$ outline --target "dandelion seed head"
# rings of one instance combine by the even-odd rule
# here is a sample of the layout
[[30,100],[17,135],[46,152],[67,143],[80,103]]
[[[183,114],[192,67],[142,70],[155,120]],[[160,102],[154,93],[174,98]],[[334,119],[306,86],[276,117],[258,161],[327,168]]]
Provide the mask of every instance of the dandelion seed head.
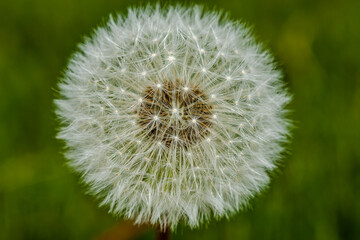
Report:
[[85,41],[71,60],[59,86],[61,97],[56,100],[57,111],[62,126],[57,138],[63,139],[69,149],[66,153],[68,164],[82,176],[82,180],[89,186],[90,193],[101,199],[101,205],[107,206],[112,214],[133,219],[138,223],[150,223],[174,229],[180,221],[191,227],[196,227],[213,216],[222,217],[231,215],[247,206],[250,199],[268,184],[270,171],[274,169],[288,139],[290,123],[286,116],[286,106],[291,99],[281,79],[281,74],[269,53],[255,41],[243,24],[221,17],[217,12],[205,12],[201,6],[183,7],[179,6],[164,8],[156,7],[132,8],[126,17],[110,18],[106,27],[97,29],[92,37]]

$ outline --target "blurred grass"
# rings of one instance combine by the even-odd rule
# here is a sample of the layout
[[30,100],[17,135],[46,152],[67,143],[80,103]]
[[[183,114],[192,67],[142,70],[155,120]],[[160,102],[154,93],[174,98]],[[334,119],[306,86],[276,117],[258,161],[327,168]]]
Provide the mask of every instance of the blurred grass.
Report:
[[[187,228],[179,228],[172,239],[360,239],[360,70],[360,32],[359,1],[288,1],[215,0],[206,2],[208,6],[216,6],[230,12],[232,18],[245,20],[254,25],[255,32],[270,48],[284,69],[285,79],[294,95],[294,100],[290,107],[294,110],[293,117],[298,127],[294,132],[294,138],[291,148],[292,154],[286,158],[279,174],[275,176],[268,191],[253,201],[253,209],[240,213],[228,220],[212,221],[207,227],[192,231]],[[107,0],[103,1],[69,0],[2,0],[0,4],[0,239],[92,239],[115,224],[116,220],[107,214],[105,209],[99,209],[95,200],[84,194],[85,189],[78,183],[78,178],[64,166],[60,143],[54,139],[57,124],[54,118],[52,102],[57,81],[70,55],[76,48],[76,44],[110,13],[125,12],[127,7],[140,1]],[[148,233],[143,238],[152,239],[152,233]]]

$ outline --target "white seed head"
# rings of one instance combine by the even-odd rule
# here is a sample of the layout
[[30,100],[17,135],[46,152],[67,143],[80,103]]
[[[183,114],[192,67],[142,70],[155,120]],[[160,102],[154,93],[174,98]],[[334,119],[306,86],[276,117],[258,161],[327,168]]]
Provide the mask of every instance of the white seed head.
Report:
[[62,98],[56,100],[58,116],[62,125],[58,138],[63,139],[69,149],[66,153],[69,165],[79,173],[93,195],[98,196],[114,215],[133,219],[138,223],[151,223],[164,227],[169,226],[174,229],[180,221],[192,227],[196,227],[213,216],[218,217],[228,216],[247,206],[250,199],[268,184],[270,171],[274,169],[289,135],[289,125],[285,108],[290,99],[271,56],[253,38],[246,27],[240,23],[221,18],[217,12],[205,12],[198,6],[187,8],[179,6],[165,8],[150,7],[130,9],[127,17],[110,18],[107,26],[98,28],[93,36],[84,42],[71,60],[59,87]]

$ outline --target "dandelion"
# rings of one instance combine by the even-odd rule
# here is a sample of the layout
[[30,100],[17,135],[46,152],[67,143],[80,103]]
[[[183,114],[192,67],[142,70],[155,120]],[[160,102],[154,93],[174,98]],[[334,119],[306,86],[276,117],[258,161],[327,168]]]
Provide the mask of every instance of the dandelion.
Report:
[[137,223],[149,223],[174,230],[180,221],[191,227],[196,227],[213,217],[217,218],[230,216],[248,205],[249,200],[267,186],[269,179],[268,173],[275,168],[288,136],[289,122],[285,116],[285,107],[290,98],[281,79],[281,75],[268,52],[255,42],[248,29],[242,23],[230,21],[216,12],[207,12],[198,6],[188,8],[176,6],[165,9],[151,7],[130,9],[127,17],[110,18],[106,26],[98,28],[93,35],[82,44],[78,52],[73,55],[59,86],[61,97],[56,100],[57,114],[61,121],[61,129],[57,136],[67,144],[66,155],[69,165],[81,175],[84,182],[88,185],[90,193],[101,199],[101,205],[107,206],[112,214],[132,219]]

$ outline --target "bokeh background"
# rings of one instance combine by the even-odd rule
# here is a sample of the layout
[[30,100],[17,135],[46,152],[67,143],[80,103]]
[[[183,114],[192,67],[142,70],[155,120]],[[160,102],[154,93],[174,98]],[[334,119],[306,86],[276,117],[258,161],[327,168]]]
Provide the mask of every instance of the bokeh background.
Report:
[[[297,125],[290,148],[291,154],[287,154],[279,171],[275,173],[269,189],[252,201],[252,209],[239,213],[227,220],[213,221],[197,231],[180,226],[172,239],[324,239],[328,240],[345,239],[360,239],[360,43],[360,1],[304,0],[291,1],[279,0],[264,1],[246,0],[211,0],[204,2],[207,6],[221,8],[229,12],[232,19],[241,19],[254,25],[255,34],[269,47],[284,70],[285,80],[294,96],[292,117]],[[63,144],[55,139],[57,124],[55,120],[53,101],[57,82],[67,63],[68,58],[85,35],[89,35],[94,27],[104,22],[109,13],[125,13],[128,6],[145,2],[126,0],[0,0],[0,239],[93,239],[122,221],[108,215],[106,209],[97,207],[97,201],[85,194],[85,188],[79,184],[79,178],[66,167],[61,151]],[[136,239],[154,239],[154,232],[151,228]]]

